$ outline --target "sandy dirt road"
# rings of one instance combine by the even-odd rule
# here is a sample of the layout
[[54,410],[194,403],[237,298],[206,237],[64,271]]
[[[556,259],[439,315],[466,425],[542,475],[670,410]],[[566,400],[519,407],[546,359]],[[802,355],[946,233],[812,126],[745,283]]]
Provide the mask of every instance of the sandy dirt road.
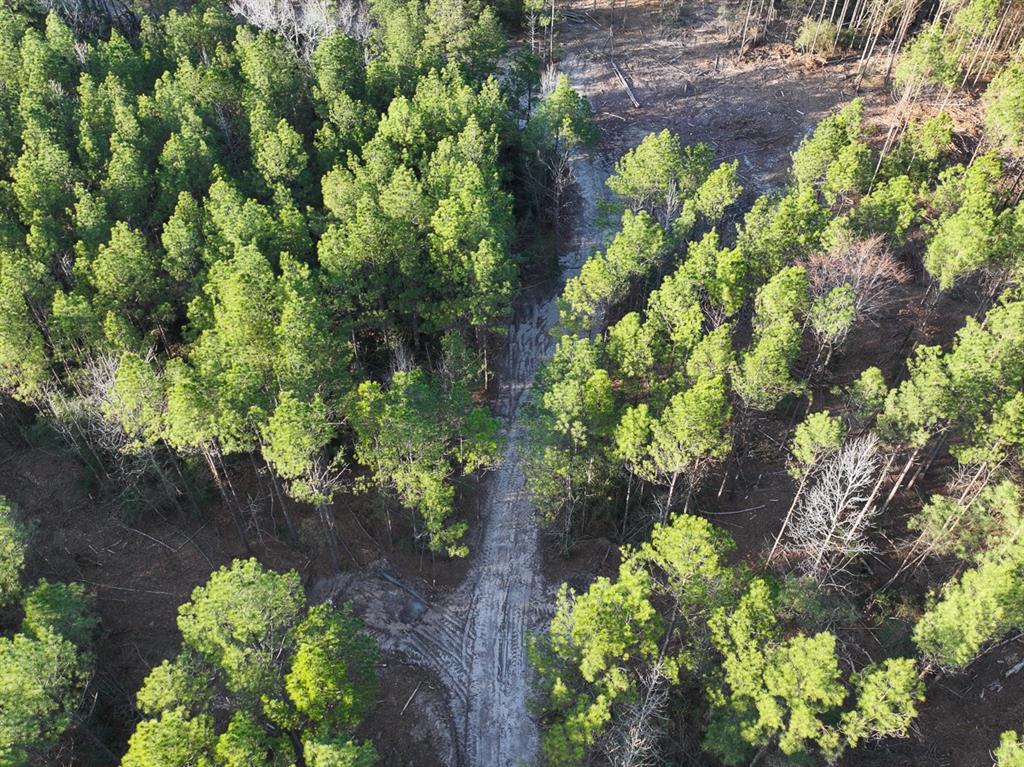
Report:
[[[558,319],[554,297],[541,301],[526,301],[519,311],[508,335],[507,359],[503,368],[498,411],[505,421],[507,440],[505,459],[491,477],[487,491],[483,537],[469,575],[472,591],[466,625],[470,640],[467,647],[468,679],[467,717],[465,726],[466,762],[471,767],[510,767],[530,760],[536,749],[536,728],[526,710],[530,676],[524,647],[526,630],[539,627],[538,599],[547,599],[540,574],[535,513],[527,497],[520,459],[524,428],[517,417],[539,365],[552,355],[554,343],[550,331]],[[574,161],[581,201],[574,248],[562,260],[562,280],[576,274],[585,258],[597,244],[596,203],[603,190],[606,173],[596,158],[580,157]]]

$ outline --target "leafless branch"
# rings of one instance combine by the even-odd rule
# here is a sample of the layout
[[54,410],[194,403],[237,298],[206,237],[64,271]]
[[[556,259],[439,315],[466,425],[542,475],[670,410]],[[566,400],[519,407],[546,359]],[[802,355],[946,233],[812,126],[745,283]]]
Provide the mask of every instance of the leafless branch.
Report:
[[658,762],[658,746],[671,688],[664,661],[659,659],[655,664],[642,672],[636,701],[628,705],[622,715],[615,718],[616,723],[609,733],[604,745],[609,763],[625,767],[650,767]]
[[823,296],[833,289],[848,283],[854,289],[857,318],[873,320],[887,307],[896,300],[896,287],[909,281],[910,275],[887,248],[883,237],[877,236],[838,245],[828,252],[811,256],[806,265],[813,295]]
[[366,4],[358,0],[301,0],[230,0],[229,6],[232,12],[240,16],[253,26],[275,32],[285,38],[300,55],[308,58],[320,40],[337,31],[359,38],[365,38],[370,28]]
[[823,465],[812,488],[806,493],[794,516],[787,535],[791,547],[801,558],[800,568],[820,583],[837,584],[836,579],[859,557],[874,549],[866,534],[877,512],[868,495],[879,469],[878,440],[872,433],[849,441]]

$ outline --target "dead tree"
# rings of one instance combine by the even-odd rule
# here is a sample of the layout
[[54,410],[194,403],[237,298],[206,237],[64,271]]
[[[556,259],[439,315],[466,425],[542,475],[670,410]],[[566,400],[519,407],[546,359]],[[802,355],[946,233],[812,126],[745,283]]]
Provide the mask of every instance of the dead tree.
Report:
[[126,38],[133,39],[138,35],[140,24],[138,19],[127,3],[120,0],[35,0],[34,5],[44,12],[57,12],[78,36],[85,37],[99,35],[112,28],[116,29]]
[[822,468],[815,484],[806,494],[796,512],[787,534],[791,550],[800,556],[799,568],[821,584],[838,585],[838,579],[856,559],[874,550],[866,534],[878,510],[868,501],[868,493],[873,485],[879,468],[878,440],[872,433],[849,441]]
[[615,723],[604,742],[604,749],[609,763],[625,767],[647,767],[660,763],[658,743],[662,735],[665,712],[672,689],[663,658],[640,673],[636,700],[627,706],[624,712],[615,718]]
[[854,289],[854,302],[857,318],[872,320],[898,299],[897,288],[911,279],[909,272],[892,254],[886,246],[884,237],[880,235],[839,245],[825,253],[813,255],[807,262],[806,266],[812,292],[815,296],[824,296],[835,288],[848,284]]
[[229,6],[232,11],[253,26],[275,32],[285,38],[300,55],[307,58],[320,40],[337,31],[359,39],[365,38],[370,30],[370,23],[366,4],[360,0],[301,0],[230,0]]

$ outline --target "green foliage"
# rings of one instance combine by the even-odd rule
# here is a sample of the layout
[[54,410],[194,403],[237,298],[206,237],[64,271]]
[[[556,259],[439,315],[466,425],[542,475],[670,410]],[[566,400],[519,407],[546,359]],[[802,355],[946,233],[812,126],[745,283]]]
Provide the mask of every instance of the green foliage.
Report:
[[808,279],[804,267],[790,267],[780,271],[759,290],[755,299],[754,336],[752,344],[741,356],[739,367],[733,379],[733,387],[748,407],[760,410],[772,410],[785,396],[801,391],[801,384],[792,378],[790,368],[800,350],[802,333],[799,321],[809,308]]
[[[20,632],[0,638],[0,765],[15,767],[23,765],[49,763],[50,754],[66,730],[76,722],[80,702],[91,672],[93,639],[98,622],[89,597],[81,584],[59,584],[41,580],[26,592],[21,604],[23,616]],[[0,607],[8,608],[21,591],[21,578],[27,552],[25,529],[7,500],[0,497]]]
[[969,502],[945,496],[934,495],[909,524],[911,528],[920,531],[921,542],[928,550],[941,555],[954,555],[963,559],[975,559],[983,553],[1011,542],[1024,532],[1020,491],[1011,481],[1003,481],[987,487]]
[[223,567],[212,574],[208,582],[193,591],[191,601],[180,607],[178,622],[184,645],[195,650],[206,662],[223,673],[226,685],[231,692],[257,698],[267,694],[280,684],[280,656],[290,648],[292,641],[291,631],[300,618],[305,602],[299,576],[293,572],[281,575],[266,570],[254,560],[237,561],[231,568]]
[[[599,740],[609,738],[629,718],[639,697],[651,691],[644,681],[654,674],[664,686],[688,685],[687,673],[697,674],[705,686],[711,713],[704,746],[728,764],[747,763],[754,747],[774,747],[787,756],[802,760],[815,751],[832,760],[866,740],[907,735],[923,696],[923,686],[913,659],[888,659],[845,676],[840,669],[835,636],[829,633],[787,635],[777,619],[784,609],[767,582],[725,563],[734,545],[726,534],[698,516],[680,515],[653,528],[650,541],[636,549],[624,548],[617,579],[598,578],[583,595],[562,586],[548,634],[533,638],[529,654],[538,674],[538,711],[545,725],[542,750],[546,763],[571,765],[587,761]],[[650,737],[657,737],[659,724],[653,722]]]
[[946,111],[924,120],[910,122],[894,151],[884,158],[881,170],[883,176],[894,177],[905,173],[916,182],[929,182],[937,176],[944,161],[951,152],[954,128],[952,119]]
[[697,190],[693,199],[697,211],[703,215],[706,221],[713,225],[718,223],[724,215],[726,210],[737,201],[743,192],[743,188],[739,182],[739,161],[735,160],[731,163],[723,163],[709,173]]
[[77,583],[52,583],[43,579],[26,594],[23,604],[24,614],[22,629],[27,635],[41,641],[49,633],[55,634],[78,648],[79,653],[89,653],[99,619],[93,611],[92,601],[82,585]]
[[[681,665],[695,665],[706,651],[700,626],[712,609],[730,598],[734,576],[724,560],[734,546],[728,536],[700,517],[679,515],[653,529],[650,541],[638,549],[626,549],[616,580],[600,577],[581,595],[564,586],[558,594],[556,611],[546,635],[533,638],[529,655],[538,672],[539,707],[546,725],[541,747],[546,763],[568,765],[580,763],[600,736],[615,722],[637,695],[637,681],[654,667],[665,684],[676,684]],[[654,604],[665,597],[671,601],[673,618],[665,621]],[[675,639],[672,650],[666,653],[666,640]]]
[[706,623],[716,607],[732,602],[735,589],[743,577],[725,562],[736,546],[728,534],[699,517],[683,514],[672,517],[668,523],[655,525],[651,533],[650,540],[628,556],[631,566],[648,568],[654,575],[654,592],[671,598],[677,621],[681,615],[687,624],[685,633],[681,632],[678,658],[683,667],[692,670],[701,668],[709,661],[711,649]]
[[857,319],[856,295],[853,286],[847,283],[834,288],[814,301],[808,312],[808,320],[812,331],[821,346],[830,350],[843,342]]
[[794,47],[805,53],[811,53],[827,57],[832,55],[835,51],[839,31],[835,24],[828,20],[817,20],[806,15],[802,21],[794,41]]
[[542,516],[549,524],[563,520],[563,545],[567,546],[577,515],[582,515],[598,495],[606,480],[607,450],[614,426],[614,397],[611,378],[600,364],[600,346],[588,339],[564,335],[558,343],[552,360],[539,371],[528,403],[527,444],[524,466],[530,496]]
[[594,144],[599,136],[593,122],[593,114],[588,100],[574,89],[566,75],[560,74],[552,91],[539,103],[530,120],[527,130],[527,134],[533,144],[539,147],[552,146],[560,150],[566,150],[576,146],[588,146]]
[[636,312],[630,312],[608,329],[607,352],[616,370],[623,378],[638,381],[646,380],[655,364],[654,329],[650,324],[644,323]]
[[426,527],[425,535],[432,550],[446,550],[450,556],[465,556],[467,550],[459,541],[467,529],[464,522],[449,524],[448,520],[454,511],[454,488],[445,482],[457,470],[466,474],[489,467],[496,462],[500,453],[498,422],[481,408],[472,406],[468,387],[459,381],[449,391],[421,370],[395,373],[387,390],[372,381],[361,383],[350,404],[350,421],[356,433],[356,458],[371,469],[376,482],[393,488],[403,506],[417,509]]
[[39,635],[17,634],[12,638],[0,637],[0,707],[4,711],[0,721],[0,764],[13,766],[31,763],[36,758],[42,758],[57,742],[62,734],[72,723],[88,678],[87,666],[74,645],[58,634],[40,627]]
[[204,715],[190,719],[181,708],[162,712],[160,718],[145,720],[139,723],[129,741],[129,747],[121,763],[125,767],[206,767],[212,763],[208,755],[215,741],[211,717]]
[[863,113],[863,99],[855,99],[835,114],[822,120],[811,136],[803,139],[799,147],[793,154],[793,175],[798,187],[817,189],[825,185],[826,191],[842,188],[837,175],[852,173],[856,174],[852,180],[860,180],[862,160],[859,141],[861,137]]
[[867,190],[873,177],[876,164],[870,148],[866,143],[854,142],[841,147],[835,160],[828,167],[822,189],[824,197],[829,204],[835,204],[839,199],[846,200],[856,194]]
[[273,128],[259,128],[254,130],[252,138],[254,149],[254,163],[268,185],[294,183],[298,180],[308,164],[308,158],[304,150],[302,136],[291,127],[287,120],[281,119]]
[[149,716],[154,717],[164,712],[180,708],[188,712],[200,711],[205,704],[211,679],[211,670],[205,667],[204,662],[198,655],[188,651],[183,651],[171,661],[166,659],[152,669],[136,696],[136,702],[140,710]]
[[847,744],[852,748],[861,742],[893,737],[906,737],[918,712],[917,705],[924,700],[925,687],[914,661],[908,658],[890,658],[879,664],[870,666],[854,674],[851,681],[857,701],[856,708],[843,714],[841,726]]
[[664,229],[646,212],[635,214],[625,211],[621,228],[603,254],[599,251],[586,260],[579,275],[568,281],[559,302],[559,320],[568,330],[585,331],[592,328],[614,302],[621,299],[634,282],[653,271],[658,265],[667,247]]
[[762,196],[754,204],[737,231],[737,247],[746,259],[751,277],[756,284],[766,281],[782,269],[784,265],[807,257],[819,249],[828,218],[827,210],[821,206],[813,189],[804,187],[780,197]]
[[863,197],[849,215],[849,224],[854,231],[863,236],[874,234],[883,234],[889,236],[897,243],[903,243],[912,227],[918,220],[917,202],[918,194],[909,177],[901,175],[876,184],[869,193]]
[[17,597],[21,589],[21,576],[25,565],[26,551],[26,534],[23,526],[17,518],[15,508],[4,498],[0,496],[0,607],[6,606]]
[[836,452],[842,445],[846,430],[841,420],[826,410],[807,415],[797,427],[790,445],[790,451],[795,464],[791,472],[798,476],[809,471],[824,458]]
[[311,403],[300,401],[291,391],[284,391],[267,425],[263,455],[280,476],[290,481],[290,493],[297,499],[320,505],[330,501],[332,488],[324,472],[322,452],[334,436],[334,430],[328,418],[326,408],[317,395]]
[[[54,14],[45,19],[33,9],[3,16],[0,113],[0,390],[44,410],[59,400],[68,412],[88,413],[102,401],[104,428],[120,427],[118,450],[157,457],[161,451],[231,455],[267,447],[296,497],[325,504],[340,484],[342,474],[327,447],[343,452],[350,434],[336,431],[354,380],[383,380],[389,354],[399,347],[414,349],[413,367],[426,368],[447,333],[462,332],[482,352],[490,335],[502,332],[518,282],[518,259],[512,256],[514,168],[595,137],[587,102],[564,81],[544,100],[524,136],[513,119],[519,113],[493,76],[505,38],[488,4],[441,0],[414,4],[382,0],[371,11],[377,26],[365,44],[341,33],[326,35],[304,61],[282,35],[245,26],[214,1],[143,18],[139,38],[80,39]],[[486,463],[489,419],[457,394],[464,418],[437,414],[462,462]],[[121,358],[113,389],[96,394],[88,370],[109,357]],[[452,472],[436,473],[427,481],[435,509],[450,506]],[[92,450],[114,465],[119,457]]]
[[960,577],[945,584],[937,600],[924,612],[914,630],[914,640],[922,653],[942,666],[962,669],[978,656],[985,644],[1024,624],[1024,546],[1016,542],[1003,551],[994,551],[983,556],[976,567],[965,571]]
[[801,337],[801,328],[793,319],[781,319],[759,334],[754,345],[742,354],[738,368],[733,377],[733,388],[747,407],[757,410],[772,410],[787,396],[803,390],[801,384],[793,378],[790,369],[800,349]]
[[958,280],[979,269],[1004,267],[1016,260],[1018,253],[1014,231],[1015,219],[1013,210],[999,211],[1001,206],[997,186],[1002,170],[1001,164],[993,155],[984,155],[961,172],[944,173],[944,184],[936,191],[941,201],[951,203],[952,210],[942,210],[926,252],[924,260],[927,271],[937,280],[941,289],[948,289]]
[[[139,708],[151,717],[138,724],[123,763],[143,767],[164,765],[241,767],[255,759],[265,765],[291,764],[305,754],[316,754],[323,764],[372,764],[375,757],[371,746],[347,740],[376,697],[376,648],[347,607],[340,609],[324,604],[308,609],[297,573],[278,574],[264,569],[253,559],[221,568],[178,610],[183,649],[176,658],[153,669],[138,695]],[[220,734],[213,713],[226,706],[233,713]]]
[[692,243],[688,249],[688,259],[678,271],[675,278],[688,280],[689,292],[695,295],[702,291],[706,294],[707,301],[726,316],[735,315],[743,306],[749,294],[748,264],[739,248],[719,248],[719,238],[716,230],[712,229],[698,243]]
[[994,753],[995,761],[995,767],[1022,767],[1024,763],[1024,740],[1014,731],[1007,731],[1001,734],[999,744]]
[[739,764],[747,758],[749,747],[776,745],[785,756],[800,757],[817,750],[831,761],[866,738],[906,735],[917,711],[916,704],[923,699],[923,686],[911,659],[891,659],[853,675],[849,681],[854,691],[853,706],[843,709],[850,692],[842,676],[836,654],[836,636],[826,632],[781,638],[776,620],[774,598],[765,580],[753,579],[736,609],[718,608],[710,620],[712,642],[723,657],[720,673],[709,678],[708,696],[713,709],[704,744],[729,764]]
[[854,424],[867,424],[882,412],[889,389],[885,382],[882,372],[876,367],[870,367],[865,369],[855,381],[844,391],[849,407],[849,415]]
[[374,641],[361,631],[362,625],[347,608],[339,611],[323,603],[311,609],[305,619],[295,629],[296,650],[290,669],[285,679],[285,688],[299,715],[305,720],[307,728],[319,730],[326,739],[333,733],[353,731],[366,711],[373,705],[376,699],[376,679],[373,669],[378,653]]
[[129,352],[121,356],[115,375],[111,395],[105,405],[103,415],[109,420],[117,422],[131,441],[131,447],[140,449],[152,445],[160,438],[164,408],[164,392],[161,380],[148,362],[136,354]]
[[1003,152],[1018,156],[1024,153],[1024,62],[1016,61],[1011,63],[994,77],[985,92],[983,98],[986,126],[989,135]]
[[545,733],[541,746],[544,759],[555,766],[577,764],[610,720],[612,704],[621,697],[628,696],[633,685],[624,663],[650,661],[656,657],[663,626],[650,600],[651,578],[643,571],[622,566],[617,581],[599,577],[584,594],[578,595],[563,585],[557,597],[556,612],[551,624],[549,637],[534,645],[531,652],[546,698],[542,706],[545,716],[555,721]]
[[[664,129],[661,133],[647,135],[636,148],[625,153],[617,162],[614,172],[607,180],[607,185],[613,192],[626,200],[633,212],[646,211],[655,216],[663,227],[668,227],[674,220],[683,203],[696,194],[711,172],[712,149],[702,144],[682,148],[679,137]],[[703,204],[713,214],[725,208],[721,201],[728,200],[736,183],[726,169],[705,192]]]
[[352,740],[342,742],[307,742],[305,750],[305,760],[308,767],[372,767],[377,761],[377,755],[370,743],[357,743]]
[[943,25],[937,21],[927,26],[920,32],[903,48],[894,72],[895,85],[899,91],[917,93],[924,87],[952,87],[958,80],[960,71],[957,53],[943,32]]
[[690,378],[697,379],[703,377],[712,378],[718,376],[726,377],[733,369],[735,364],[735,355],[731,338],[731,325],[723,324],[703,336],[694,348],[686,363],[686,373]]
[[[682,267],[666,277],[657,288],[650,293],[646,310],[647,322],[666,346],[667,357],[680,363],[699,340],[703,329],[704,317],[700,294],[689,274],[688,261]],[[719,253],[715,248],[711,256],[717,260]],[[708,245],[714,244],[708,239]]]
[[949,430],[955,430],[960,438],[951,450],[960,461],[997,461],[1020,450],[1020,432],[1011,425],[1019,415],[1018,397],[1024,376],[1021,353],[1024,348],[1024,305],[1005,296],[989,313],[983,326],[971,317],[958,332],[950,350],[944,354],[938,347],[919,347],[909,364],[910,376],[888,394],[879,425],[883,435],[916,447],[924,445],[931,436]]
[[24,284],[20,284],[15,274],[6,264],[0,263],[0,390],[25,402],[33,402],[41,397],[44,385],[49,377],[49,363],[42,333],[30,313],[30,307],[26,299]]
[[675,485],[681,475],[687,474],[691,488],[697,484],[708,463],[726,456],[731,446],[731,436],[727,431],[731,410],[724,381],[721,377],[706,379],[698,379],[691,388],[674,396],[660,416],[651,423],[651,442],[647,449],[649,458],[642,470],[660,478],[670,488],[665,507],[671,510]]

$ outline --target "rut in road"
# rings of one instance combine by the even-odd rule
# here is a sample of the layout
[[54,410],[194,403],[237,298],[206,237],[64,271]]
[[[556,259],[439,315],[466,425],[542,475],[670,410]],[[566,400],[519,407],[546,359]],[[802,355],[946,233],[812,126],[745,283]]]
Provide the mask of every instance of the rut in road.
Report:
[[[508,331],[506,352],[498,370],[498,395],[494,410],[502,420],[506,446],[502,462],[484,481],[481,540],[471,551],[472,562],[464,582],[453,592],[430,604],[422,614],[398,615],[385,593],[396,594],[396,587],[371,573],[342,575],[318,585],[319,596],[351,601],[383,648],[435,673],[445,689],[449,719],[441,756],[446,764],[468,767],[516,767],[533,762],[537,746],[537,729],[527,710],[531,673],[525,651],[526,632],[542,628],[548,599],[541,572],[535,511],[528,499],[520,463],[525,431],[518,417],[539,366],[551,356],[555,344],[550,332],[557,320],[556,298],[560,290],[524,293]],[[560,260],[562,282],[578,273],[583,262],[598,244],[597,207],[608,173],[600,158],[580,155],[572,160],[580,200],[572,247]]]

